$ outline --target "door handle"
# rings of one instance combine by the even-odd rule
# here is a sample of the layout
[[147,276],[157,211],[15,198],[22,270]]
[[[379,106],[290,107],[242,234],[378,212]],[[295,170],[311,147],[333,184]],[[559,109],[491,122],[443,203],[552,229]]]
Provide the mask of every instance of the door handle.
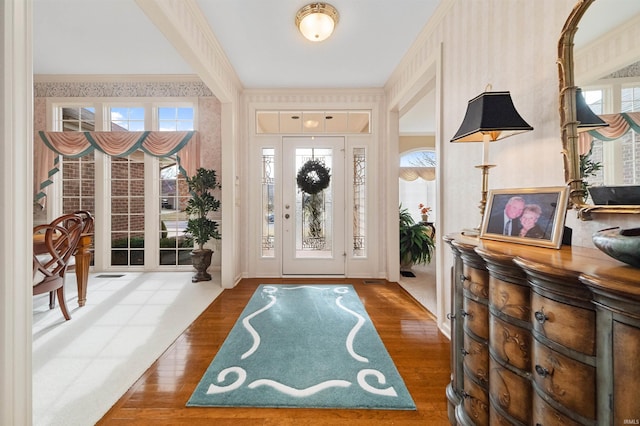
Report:
[[285,213],[285,219],[289,219],[290,217],[291,216],[287,213],[286,215]]

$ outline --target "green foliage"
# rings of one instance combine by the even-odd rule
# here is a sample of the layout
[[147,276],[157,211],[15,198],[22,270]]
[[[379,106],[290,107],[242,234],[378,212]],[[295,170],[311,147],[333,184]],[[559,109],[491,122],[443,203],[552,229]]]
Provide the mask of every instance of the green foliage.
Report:
[[159,244],[161,248],[171,249],[176,248],[192,248],[191,242],[186,239],[179,238],[176,242],[176,237],[170,237],[168,238],[161,238]]
[[591,159],[593,143],[588,153],[583,155],[579,155],[580,163],[580,173],[582,180],[583,199],[586,201],[588,194],[588,190],[589,184],[586,178],[596,176],[598,171],[602,170],[602,163],[592,161]]
[[131,237],[129,238],[121,238],[112,240],[111,245],[112,248],[144,248],[144,237]]
[[193,177],[187,177],[186,179],[191,197],[188,201],[185,211],[190,217],[185,231],[189,239],[195,242],[201,251],[205,245],[211,238],[220,239],[221,236],[217,229],[219,224],[207,217],[209,213],[216,211],[220,208],[220,201],[215,198],[209,191],[221,188],[217,178],[215,170],[211,170],[199,168]]
[[168,233],[166,225],[164,221],[161,221],[161,238],[167,238]]
[[434,242],[430,235],[427,227],[419,223],[415,223],[408,210],[400,205],[399,210],[400,253],[400,257],[401,263],[425,264],[430,262],[435,246]]

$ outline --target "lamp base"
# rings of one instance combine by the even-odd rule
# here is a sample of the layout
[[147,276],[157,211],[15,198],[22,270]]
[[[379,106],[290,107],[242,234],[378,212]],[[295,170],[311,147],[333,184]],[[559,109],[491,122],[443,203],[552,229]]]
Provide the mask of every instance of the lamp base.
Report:
[[474,167],[482,169],[482,185],[481,200],[479,206],[480,213],[481,217],[480,224],[477,229],[480,230],[483,222],[484,218],[485,209],[487,201],[488,185],[488,177],[490,168],[496,167],[496,165],[490,164],[481,164]]
[[469,237],[478,237],[479,235],[479,229],[475,228],[471,229],[469,228],[465,228],[461,231],[462,235]]

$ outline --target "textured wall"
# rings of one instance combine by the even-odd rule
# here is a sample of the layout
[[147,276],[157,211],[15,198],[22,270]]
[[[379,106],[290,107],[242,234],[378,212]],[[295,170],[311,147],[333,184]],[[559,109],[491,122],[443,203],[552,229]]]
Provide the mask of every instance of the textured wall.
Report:
[[[489,162],[498,166],[490,171],[489,188],[514,188],[564,185],[558,105],[557,45],[561,29],[574,4],[575,0],[453,0],[444,2],[443,15],[439,22],[427,25],[409,55],[395,72],[387,91],[390,98],[406,90],[413,81],[412,75],[424,68],[426,63],[437,56],[436,51],[442,45],[441,133],[436,141],[442,166],[442,180],[441,228],[445,234],[476,225],[480,218],[477,207],[481,185],[480,173],[474,166],[482,162],[482,144],[453,144],[449,142],[462,121],[468,100],[483,92],[487,84],[491,84],[494,91],[505,90],[510,91],[516,107],[525,120],[534,127],[534,131],[514,136],[490,145]],[[567,216],[568,225],[574,228],[574,244],[592,247],[591,235],[595,230],[614,225],[638,226],[640,218],[627,215],[597,216],[593,222],[580,222],[575,219],[575,212],[570,211]]]

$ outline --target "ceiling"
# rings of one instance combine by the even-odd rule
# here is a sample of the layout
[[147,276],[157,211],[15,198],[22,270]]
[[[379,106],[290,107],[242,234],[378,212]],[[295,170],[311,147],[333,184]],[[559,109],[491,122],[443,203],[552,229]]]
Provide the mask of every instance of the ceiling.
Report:
[[[340,13],[340,20],[332,37],[321,43],[308,42],[296,29],[294,20],[297,10],[309,2],[305,0],[268,1],[262,0],[191,0],[199,7],[242,83],[246,89],[381,88],[388,79],[439,4],[441,0],[397,0],[392,4],[387,0],[330,0]],[[135,0],[33,0],[34,24],[34,74],[57,75],[115,75],[194,74],[193,70],[147,17]],[[410,133],[434,133],[425,119],[409,121],[408,112],[400,126],[411,128]],[[411,110],[420,118],[433,113],[432,102],[428,102],[430,111],[416,111],[420,102]]]
[[579,27],[574,37],[574,43],[577,49],[579,49],[616,27],[622,25],[640,13],[640,1],[622,0],[598,0],[591,4],[579,22]]

